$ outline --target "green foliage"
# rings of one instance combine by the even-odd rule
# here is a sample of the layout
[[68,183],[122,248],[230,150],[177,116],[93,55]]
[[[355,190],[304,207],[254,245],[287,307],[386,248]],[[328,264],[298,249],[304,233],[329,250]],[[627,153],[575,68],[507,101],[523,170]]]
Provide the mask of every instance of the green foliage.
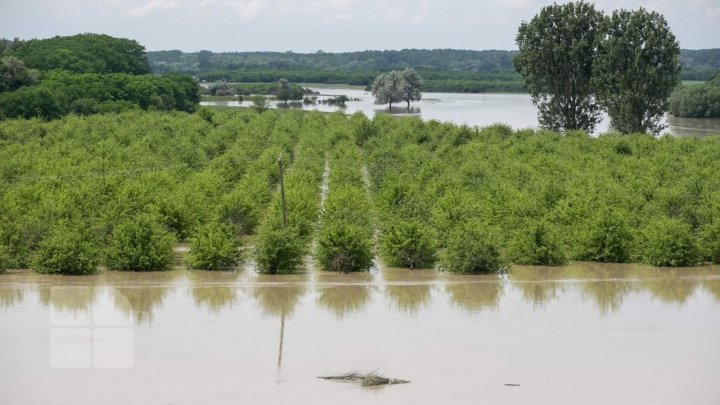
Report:
[[86,229],[65,223],[60,223],[53,228],[50,234],[41,241],[35,258],[31,266],[36,272],[52,274],[69,274],[76,275],[91,274],[95,272],[98,264],[98,251],[88,235]]
[[600,109],[596,103],[591,82],[598,41],[602,38],[602,13],[596,10],[592,4],[580,1],[561,5],[555,4],[544,7],[530,22],[522,22],[516,40],[519,52],[513,61],[518,72],[523,75],[527,88],[539,110],[538,118],[542,127],[556,131],[565,130],[583,130],[591,132],[600,119]]
[[12,264],[12,257],[8,247],[0,243],[0,274],[11,268]]
[[620,214],[607,209],[598,212],[592,220],[587,225],[578,244],[579,251],[578,258],[582,260],[615,263],[622,263],[628,261],[630,257],[630,251],[633,240],[629,228],[627,220]]
[[233,268],[239,262],[239,251],[240,243],[233,233],[231,228],[225,225],[218,223],[211,223],[197,229],[190,240],[190,244],[191,248],[188,263],[189,267],[194,269],[215,270],[221,270]]
[[166,231],[157,218],[149,215],[141,214],[134,218],[130,218],[120,223],[113,231],[108,251],[107,264],[110,269],[128,271],[152,271],[165,270],[172,262],[173,258],[172,251],[175,241],[173,235]]
[[720,264],[720,221],[717,220],[708,224],[700,231],[698,244],[700,249],[700,252],[705,260],[716,264]]
[[11,56],[0,58],[0,93],[7,91],[13,91],[21,87],[36,84],[39,79],[39,74],[36,70],[26,68],[25,64],[21,60]]
[[443,266],[447,271],[458,274],[474,274],[497,273],[505,269],[506,265],[501,255],[501,247],[497,231],[477,221],[473,220],[458,227],[450,236],[444,260]]
[[515,232],[508,246],[508,254],[510,261],[517,264],[534,265],[555,266],[565,264],[567,261],[555,230],[552,226],[546,223],[540,222]]
[[635,11],[617,10],[609,17],[605,19],[603,31],[606,37],[600,43],[593,67],[593,82],[599,104],[607,111],[613,128],[622,133],[641,133],[646,131],[657,134],[663,129],[662,118],[668,107],[667,99],[679,83],[679,75],[681,67],[679,59],[680,48],[665,19],[662,15],[641,8]]
[[213,117],[215,114],[212,110],[206,107],[202,107],[196,111],[197,115],[204,120],[211,124],[213,123]]
[[289,227],[283,228],[275,228],[269,227],[260,229],[256,241],[256,246],[254,255],[258,268],[259,272],[272,274],[281,273],[290,273],[294,272],[300,263],[305,252],[305,239],[299,236],[296,228]]
[[642,254],[642,260],[646,263],[656,266],[686,266],[698,264],[700,258],[692,232],[690,225],[679,220],[666,217],[661,217],[650,221],[643,227],[642,232],[643,245]]
[[72,36],[62,37],[58,36],[46,39],[35,39],[24,42],[11,54],[16,57],[23,60],[28,67],[46,71],[58,69],[79,73],[116,73],[145,74],[150,73],[145,48],[133,40],[98,34],[79,34]]
[[433,237],[430,231],[419,223],[414,221],[399,221],[388,225],[382,234],[381,241],[381,253],[387,264],[396,267],[408,267],[411,269],[431,266],[434,264],[436,248]]
[[372,264],[373,253],[372,248],[371,239],[365,228],[351,223],[344,223],[339,221],[324,224],[319,236],[316,257],[324,270],[345,273],[359,271],[367,271]]
[[671,95],[669,101],[670,110],[671,114],[677,117],[704,118],[720,117],[720,74],[709,81],[701,85],[682,86],[674,91]]
[[97,112],[125,110],[129,107],[137,107],[147,110],[176,110],[193,112],[199,101],[198,85],[191,78],[173,75],[161,76],[144,75],[140,76],[125,74],[98,74],[94,73],[76,74],[58,71],[45,74],[39,85],[22,87],[16,91],[0,94],[0,117],[11,118],[27,118],[40,117],[46,119],[55,119],[74,111],[85,115]]
[[259,94],[251,97],[250,99],[252,103],[252,107],[256,112],[260,114],[266,111],[269,107],[267,99],[265,96]]

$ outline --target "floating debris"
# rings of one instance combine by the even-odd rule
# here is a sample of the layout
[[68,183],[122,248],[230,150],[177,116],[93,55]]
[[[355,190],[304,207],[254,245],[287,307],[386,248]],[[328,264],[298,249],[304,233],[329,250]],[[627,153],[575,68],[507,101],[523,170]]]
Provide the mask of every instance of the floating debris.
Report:
[[503,385],[506,385],[504,386],[515,387],[520,387],[520,384],[511,383],[507,383]]
[[359,383],[363,386],[367,387],[376,386],[400,384],[405,384],[411,382],[407,380],[388,378],[374,372],[365,374],[355,371],[343,374],[327,376],[321,376],[317,378],[328,380],[333,380],[337,381]]

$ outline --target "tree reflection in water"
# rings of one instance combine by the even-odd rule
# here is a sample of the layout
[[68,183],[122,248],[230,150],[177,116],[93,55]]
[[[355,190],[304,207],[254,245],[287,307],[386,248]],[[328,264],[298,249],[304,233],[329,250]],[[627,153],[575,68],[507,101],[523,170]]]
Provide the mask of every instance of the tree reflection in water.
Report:
[[196,305],[199,306],[206,306],[211,312],[217,312],[226,307],[231,307],[237,298],[238,287],[234,284],[239,279],[240,271],[210,271],[194,270],[189,272],[189,278],[192,285],[191,292]]
[[549,301],[557,299],[559,294],[565,291],[565,283],[558,281],[562,279],[565,269],[561,267],[521,266],[513,266],[509,273],[509,277],[512,282],[513,287],[520,289],[525,300],[530,303],[536,308],[545,306]]
[[132,316],[138,324],[153,322],[153,312],[161,306],[172,286],[186,272],[182,270],[174,270],[172,271],[151,272],[145,273],[112,271],[107,273],[108,284],[115,288],[116,305],[124,311]]
[[376,290],[376,286],[372,285],[372,276],[366,272],[360,273],[341,274],[333,273],[319,273],[316,286],[318,293],[317,304],[330,310],[338,319],[342,319],[349,314],[360,311],[369,301],[372,292]]
[[503,283],[498,277],[494,276],[468,276],[461,278],[449,280],[445,286],[446,291],[452,304],[470,313],[477,312],[484,309],[496,309],[500,298],[503,292]]
[[416,314],[420,308],[429,306],[432,291],[434,288],[433,282],[437,279],[437,273],[433,270],[413,270],[393,268],[385,268],[382,272],[382,277],[385,283],[385,292],[390,301],[394,303],[396,308],[401,311],[410,314]]

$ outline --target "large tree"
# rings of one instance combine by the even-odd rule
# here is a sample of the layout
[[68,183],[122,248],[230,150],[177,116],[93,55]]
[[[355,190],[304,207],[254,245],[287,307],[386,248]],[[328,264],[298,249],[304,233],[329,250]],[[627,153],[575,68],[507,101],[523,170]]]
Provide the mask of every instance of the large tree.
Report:
[[648,131],[657,134],[664,128],[663,115],[668,109],[668,98],[678,83],[681,66],[679,59],[680,50],[677,40],[670,30],[664,16],[641,8],[637,11],[617,10],[604,22],[605,38],[600,43],[597,57],[594,64],[594,84],[597,89],[597,98],[601,106],[607,110],[613,128],[622,133],[631,133]]
[[421,90],[422,84],[422,80],[420,76],[414,69],[410,68],[405,68],[401,73],[403,78],[402,95],[402,99],[407,102],[408,110],[410,107],[410,103],[413,101],[418,101],[422,98]]
[[600,108],[596,103],[591,82],[593,71],[593,60],[596,54],[597,42],[601,36],[600,30],[603,18],[602,13],[596,10],[592,4],[581,1],[562,5],[555,4],[545,7],[529,22],[523,22],[515,39],[520,51],[513,61],[517,70],[524,77],[527,88],[539,110],[538,117],[541,126],[553,130],[578,130],[592,131],[600,118]]
[[380,75],[375,79],[371,87],[371,91],[375,98],[375,104],[389,104],[389,108],[392,109],[392,104],[403,100],[404,77],[400,71],[392,71]]

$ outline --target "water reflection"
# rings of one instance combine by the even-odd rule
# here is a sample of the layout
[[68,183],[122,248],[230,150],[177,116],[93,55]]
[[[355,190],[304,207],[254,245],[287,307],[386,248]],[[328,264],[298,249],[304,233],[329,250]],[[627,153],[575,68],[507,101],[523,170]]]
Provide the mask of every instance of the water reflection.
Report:
[[150,323],[153,319],[153,312],[160,308],[171,288],[184,274],[184,270],[174,270],[174,271],[142,273],[126,272],[106,272],[108,283],[114,286],[117,292],[117,303],[120,309],[132,316],[137,323]]
[[394,106],[391,108],[374,109],[375,114],[382,113],[388,113],[393,115],[404,116],[419,116],[423,113],[420,107],[411,106],[411,107]]
[[21,288],[6,286],[8,287],[0,286],[0,308],[5,309],[11,308],[20,304],[24,301],[25,295],[25,290]]
[[226,307],[231,307],[237,298],[237,288],[234,284],[240,276],[240,272],[236,271],[202,271],[196,270],[189,272],[189,278],[192,285],[191,292],[197,306],[205,306],[213,312],[217,312]]
[[590,298],[595,302],[599,313],[602,316],[619,311],[626,296],[630,293],[635,290],[634,284],[631,280],[633,265],[619,264],[577,263],[573,263],[567,267],[567,275],[581,280],[581,284],[583,296]]
[[371,294],[377,287],[370,284],[372,281],[372,275],[368,272],[361,273],[342,274],[330,273],[319,273],[317,279],[318,283],[317,287],[318,291],[317,303],[322,307],[329,309],[338,319],[342,319],[346,316],[353,313],[358,312],[369,302]]
[[496,309],[499,301],[503,293],[503,282],[495,276],[481,276],[472,281],[451,280],[446,284],[445,289],[453,305],[471,313],[486,309]]
[[253,281],[253,285],[248,287],[249,293],[257,302],[263,313],[268,316],[284,318],[291,316],[301,299],[308,291],[308,276],[303,274],[301,275],[258,275]]
[[509,273],[509,278],[512,282],[512,285],[520,290],[524,299],[528,302],[532,304],[534,308],[540,308],[546,305],[549,301],[558,299],[560,293],[565,292],[565,285],[561,280],[564,276],[567,269],[563,267],[520,266],[514,266]]
[[437,273],[432,270],[414,270],[391,268],[385,268],[382,273],[382,277],[385,283],[385,292],[390,301],[392,301],[397,309],[405,313],[414,314],[421,308],[429,305],[432,291],[434,287],[433,283],[437,278]]
[[699,277],[710,275],[711,267],[677,268],[664,268],[660,269],[641,266],[636,267],[636,274],[640,279],[640,286],[642,290],[646,290],[655,298],[667,303],[682,305],[686,303],[689,298],[693,296],[697,288],[701,285],[701,280]]

